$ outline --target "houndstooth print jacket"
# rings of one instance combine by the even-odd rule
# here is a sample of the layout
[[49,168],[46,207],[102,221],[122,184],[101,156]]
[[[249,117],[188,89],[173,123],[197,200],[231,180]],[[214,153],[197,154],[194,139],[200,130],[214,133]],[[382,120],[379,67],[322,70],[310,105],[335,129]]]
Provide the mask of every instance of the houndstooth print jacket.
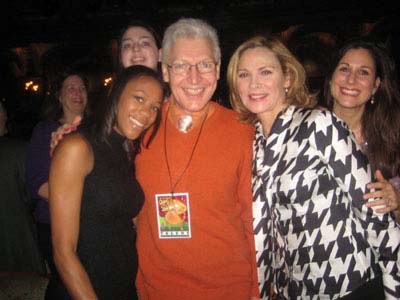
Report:
[[328,111],[301,109],[291,106],[277,117],[267,140],[264,136],[261,123],[256,124],[254,147],[253,177],[252,181],[254,198],[253,208],[259,282],[262,299],[270,299],[271,289],[277,294],[277,299],[339,299],[377,276],[382,276],[385,290],[386,299],[400,299],[400,231],[390,214],[377,214],[370,208],[366,207],[362,197],[366,190],[366,184],[371,181],[371,172],[367,160],[344,124]]

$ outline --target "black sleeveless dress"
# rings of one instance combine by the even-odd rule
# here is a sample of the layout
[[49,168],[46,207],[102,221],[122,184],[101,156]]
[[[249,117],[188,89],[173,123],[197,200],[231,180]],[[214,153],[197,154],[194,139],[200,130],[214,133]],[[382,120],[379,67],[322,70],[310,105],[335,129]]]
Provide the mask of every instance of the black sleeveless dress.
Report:
[[88,140],[92,147],[94,158],[94,167],[92,171],[86,178],[84,185],[81,208],[80,228],[77,253],[90,279],[99,300],[127,300],[137,299],[135,284],[135,280],[138,267],[137,251],[135,246],[136,232],[132,223],[132,218],[136,216],[142,207],[144,199],[143,191],[135,177],[133,163],[129,161],[122,145],[124,141],[123,137],[113,132],[109,139],[109,143],[96,141],[89,128],[80,128],[78,132]]

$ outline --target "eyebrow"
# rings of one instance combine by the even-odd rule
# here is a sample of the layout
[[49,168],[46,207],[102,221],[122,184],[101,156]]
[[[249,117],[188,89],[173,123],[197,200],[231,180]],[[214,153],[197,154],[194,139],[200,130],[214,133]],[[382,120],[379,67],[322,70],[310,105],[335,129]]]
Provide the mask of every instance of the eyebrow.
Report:
[[[277,69],[277,66],[262,66],[258,68],[257,69],[257,70],[261,70],[266,68]],[[248,70],[245,68],[239,68],[236,70],[241,71]]]
[[[214,59],[209,57],[205,57],[207,58],[204,58],[197,62],[197,63],[208,62],[214,62]],[[173,60],[172,63],[176,63],[177,62],[182,63],[186,63],[190,64],[189,60],[185,59],[178,59],[180,58]]]
[[144,90],[136,89],[132,92],[133,97],[134,96],[136,96],[133,94],[138,92],[141,93],[145,96],[147,97],[148,95]]
[[[373,71],[374,69],[375,68],[366,65],[362,65],[359,67],[364,68],[365,68],[369,69]],[[350,66],[350,64],[346,62],[341,62],[337,65],[340,66],[338,65],[343,65]]]
[[[153,41],[155,40],[150,36],[140,36],[139,39],[149,39]],[[131,40],[133,39],[130,37],[125,37],[127,38],[123,38],[122,41]]]

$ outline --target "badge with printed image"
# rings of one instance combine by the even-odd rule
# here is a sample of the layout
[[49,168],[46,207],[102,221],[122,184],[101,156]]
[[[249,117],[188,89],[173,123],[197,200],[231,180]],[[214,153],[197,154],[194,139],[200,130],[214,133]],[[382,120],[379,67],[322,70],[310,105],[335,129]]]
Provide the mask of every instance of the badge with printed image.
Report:
[[191,238],[190,216],[189,203],[189,193],[175,193],[173,194],[156,194],[155,196],[157,212],[157,217],[159,236],[160,239],[185,238]]

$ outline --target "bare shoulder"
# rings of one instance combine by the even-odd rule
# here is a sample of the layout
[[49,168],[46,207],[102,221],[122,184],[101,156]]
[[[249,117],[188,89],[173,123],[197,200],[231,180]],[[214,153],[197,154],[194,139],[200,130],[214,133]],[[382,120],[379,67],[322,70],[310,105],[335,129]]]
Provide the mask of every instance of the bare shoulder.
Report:
[[68,165],[82,167],[88,171],[92,169],[94,157],[92,151],[92,149],[89,143],[83,136],[78,133],[74,133],[67,136],[60,141],[60,143],[56,149],[53,156],[52,161],[62,161],[61,163],[70,164]]
[[55,152],[55,154],[58,152],[67,152],[71,154],[78,152],[82,155],[91,153],[91,147],[87,140],[81,135],[78,133],[73,133],[63,138],[60,142],[60,143]]

